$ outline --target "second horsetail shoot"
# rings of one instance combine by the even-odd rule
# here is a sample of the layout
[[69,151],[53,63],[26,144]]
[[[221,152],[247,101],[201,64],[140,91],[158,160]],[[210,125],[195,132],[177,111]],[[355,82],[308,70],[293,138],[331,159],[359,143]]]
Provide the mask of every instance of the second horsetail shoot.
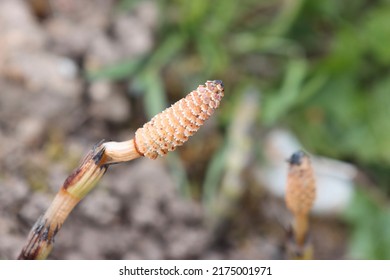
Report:
[[316,182],[313,168],[309,156],[302,151],[297,151],[292,155],[288,161],[289,165],[287,179],[285,198],[286,205],[292,214],[293,216],[292,232],[293,236],[292,244],[291,248],[294,249],[289,251],[289,258],[298,259],[312,259],[312,251],[311,244],[309,241],[309,214],[313,206],[316,196]]
[[134,138],[123,142],[102,142],[95,146],[86,156],[78,168],[73,171],[65,181],[46,212],[36,222],[29,234],[27,241],[17,259],[46,259],[52,250],[55,238],[69,214],[78,203],[92,190],[111,164],[129,161],[143,156],[153,159],[164,155],[182,145],[188,140],[213,113],[219,106],[224,93],[224,87],[221,80],[208,81],[171,106],[162,112],[158,114],[136,131]]

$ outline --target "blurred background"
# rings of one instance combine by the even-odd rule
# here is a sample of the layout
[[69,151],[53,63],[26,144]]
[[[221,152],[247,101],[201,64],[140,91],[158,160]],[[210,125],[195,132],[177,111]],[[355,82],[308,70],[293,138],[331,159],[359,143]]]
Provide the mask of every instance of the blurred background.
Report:
[[286,259],[285,249],[291,218],[283,199],[287,170],[286,159],[299,148],[311,154],[317,178],[317,199],[311,215],[310,236],[316,259],[390,259],[390,120],[390,0],[327,1],[297,0],[136,1],[132,0],[0,0],[0,259],[14,259],[20,251],[33,224],[46,209],[67,176],[93,145],[102,139],[120,141],[132,138],[136,129],[153,116],[207,80],[222,79],[225,86],[225,95],[220,107],[206,124],[182,147],[165,158],[153,161],[146,158],[111,167],[96,188],[72,213],[57,236],[51,259]]

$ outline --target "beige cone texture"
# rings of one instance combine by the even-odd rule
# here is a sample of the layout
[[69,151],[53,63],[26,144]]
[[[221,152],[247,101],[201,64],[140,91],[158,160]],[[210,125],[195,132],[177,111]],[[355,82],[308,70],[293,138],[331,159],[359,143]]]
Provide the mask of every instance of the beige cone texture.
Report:
[[155,160],[158,156],[162,156],[182,145],[188,140],[213,113],[215,109],[219,106],[221,100],[224,95],[223,83],[218,80],[215,81],[208,81],[203,85],[198,86],[198,88],[190,93],[184,98],[180,100],[153,118],[141,128],[136,131],[134,140],[138,152],[147,157]]

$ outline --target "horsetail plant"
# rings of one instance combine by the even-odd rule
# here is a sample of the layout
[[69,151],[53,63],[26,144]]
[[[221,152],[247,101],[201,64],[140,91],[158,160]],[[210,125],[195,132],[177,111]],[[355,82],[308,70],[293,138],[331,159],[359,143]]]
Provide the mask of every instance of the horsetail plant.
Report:
[[[222,160],[218,159],[220,165],[219,169],[222,174],[216,174],[215,168],[210,168],[211,172],[207,174],[203,189],[206,190],[205,197],[206,206],[209,211],[210,223],[215,235],[223,234],[223,230],[228,222],[231,220],[237,210],[240,200],[248,189],[242,180],[246,170],[250,163],[253,155],[254,141],[252,135],[257,115],[259,111],[258,92],[252,88],[248,88],[244,92],[239,101],[235,104],[234,113],[235,117],[229,125],[225,139],[225,143],[222,147],[223,155],[219,157],[224,159]],[[210,177],[221,178],[221,184],[211,183]],[[219,185],[219,191],[215,187]]]
[[213,113],[217,109],[224,94],[224,87],[221,80],[208,81],[171,106],[154,117],[142,127],[137,130],[133,139],[122,142],[102,142],[96,145],[86,156],[78,168],[73,171],[65,181],[44,215],[40,217],[30,231],[27,241],[17,259],[46,259],[53,247],[55,238],[69,214],[73,209],[94,187],[107,170],[109,165],[132,160],[142,156],[152,159],[162,156],[182,145],[188,140]]
[[289,168],[288,173],[285,199],[286,205],[294,217],[292,230],[293,234],[292,248],[293,248],[289,254],[291,258],[304,259],[312,259],[312,248],[310,242],[308,241],[309,219],[309,213],[314,203],[316,195],[316,186],[314,174],[311,164],[310,158],[302,151],[298,151],[292,155],[288,161],[289,163]]

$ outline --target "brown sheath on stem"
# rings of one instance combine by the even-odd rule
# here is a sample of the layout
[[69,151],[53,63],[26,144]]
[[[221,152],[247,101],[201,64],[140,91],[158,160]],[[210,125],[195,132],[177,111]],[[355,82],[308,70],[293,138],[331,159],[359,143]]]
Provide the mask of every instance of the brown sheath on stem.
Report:
[[316,189],[314,173],[311,164],[309,157],[303,151],[299,151],[294,153],[289,160],[289,168],[287,180],[286,192],[285,199],[287,207],[292,213],[294,217],[293,229],[296,242],[299,246],[303,246],[308,230],[308,215],[314,203],[316,194]]
[[81,199],[95,186],[96,182],[100,179],[107,169],[107,165],[104,164],[104,147],[100,146],[93,149],[84,159],[79,168],[75,169],[67,178],[44,215],[39,218],[33,227],[29,234],[27,243],[19,255],[18,259],[45,259],[52,249],[55,237],[68,215]]
[[195,90],[156,116],[150,121],[136,131],[134,139],[122,142],[107,142],[98,145],[91,150],[81,164],[65,181],[45,214],[41,216],[30,231],[26,244],[17,259],[46,259],[52,250],[55,238],[69,214],[78,203],[82,199],[89,193],[104,174],[110,164],[128,161],[144,156],[154,159],[158,156],[164,156],[168,151],[172,151],[186,142],[189,136],[193,135],[210,116],[219,105],[224,94],[223,81],[217,80],[215,81],[207,81],[205,85],[201,85]]

